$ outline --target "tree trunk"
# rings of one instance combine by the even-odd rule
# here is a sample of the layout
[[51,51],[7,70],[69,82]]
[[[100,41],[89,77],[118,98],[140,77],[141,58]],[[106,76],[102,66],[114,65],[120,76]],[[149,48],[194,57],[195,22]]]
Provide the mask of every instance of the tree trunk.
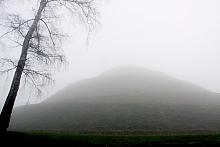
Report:
[[22,47],[22,51],[17,65],[16,69],[11,86],[7,97],[1,113],[0,116],[0,133],[2,133],[6,132],[9,125],[10,120],[12,112],[12,111],[17,94],[20,84],[21,78],[25,65],[27,57],[27,53],[29,48],[29,44],[33,34],[40,20],[42,12],[45,9],[47,2],[46,0],[41,0],[40,5],[38,9],[38,11],[33,22],[24,39]]

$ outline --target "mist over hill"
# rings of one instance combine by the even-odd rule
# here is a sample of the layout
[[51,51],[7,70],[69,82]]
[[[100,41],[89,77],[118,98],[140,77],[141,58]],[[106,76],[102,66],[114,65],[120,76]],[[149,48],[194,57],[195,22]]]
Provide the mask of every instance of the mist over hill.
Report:
[[80,81],[69,86],[44,101],[44,103],[69,103],[70,101],[75,102],[114,102],[121,103],[125,102],[146,103],[162,103],[171,104],[175,103],[192,104],[216,104],[217,101],[220,102],[219,97],[217,94],[210,92],[205,89],[188,82],[182,81],[174,78],[166,74],[156,71],[149,70],[144,68],[132,66],[120,66],[122,67],[117,67],[103,73],[97,77]]
[[182,81],[160,72],[146,69],[139,67],[124,66],[120,67],[117,67],[109,71],[107,71],[96,77],[80,81],[69,86],[39,104],[30,105],[19,107],[14,110],[10,127],[11,129],[52,130],[137,130],[156,131],[160,130],[164,131],[169,130],[173,131],[180,130],[219,130],[220,118],[218,114],[220,113],[220,96],[205,89],[188,82]]

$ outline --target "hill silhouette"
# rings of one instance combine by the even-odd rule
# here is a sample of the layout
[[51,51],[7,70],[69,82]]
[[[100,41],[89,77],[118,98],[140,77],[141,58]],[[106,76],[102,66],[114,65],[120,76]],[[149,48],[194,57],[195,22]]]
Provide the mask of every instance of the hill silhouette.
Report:
[[187,82],[176,79],[166,74],[157,71],[153,71],[139,67],[121,66],[123,67],[116,67],[109,71],[105,72],[97,77],[80,81],[71,85],[57,93],[51,97],[44,101],[47,103],[60,103],[73,101],[76,102],[128,102],[144,103],[142,102],[151,103],[164,103],[171,104],[175,103],[194,104],[207,104],[209,103],[216,104],[216,101],[219,101],[217,94],[209,92],[205,89]]
[[220,96],[205,89],[188,82],[182,81],[160,72],[154,71],[139,67],[122,66],[103,73],[97,77],[80,81],[69,86],[39,104],[24,106],[16,108],[13,114],[12,121],[10,128],[12,129],[61,130],[135,130],[158,131],[197,130],[219,130],[220,117],[218,115],[220,112]]

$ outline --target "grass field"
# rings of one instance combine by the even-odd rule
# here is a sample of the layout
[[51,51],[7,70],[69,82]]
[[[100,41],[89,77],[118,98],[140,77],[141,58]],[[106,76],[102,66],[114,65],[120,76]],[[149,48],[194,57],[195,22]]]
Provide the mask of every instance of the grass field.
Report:
[[117,147],[124,146],[177,146],[175,145],[182,146],[220,146],[220,135],[217,134],[207,135],[153,135],[126,133],[94,133],[61,132],[35,132],[27,133],[13,132],[9,132],[5,135],[1,135],[0,141],[1,146],[15,146],[23,146],[21,147],[28,146],[54,146],[52,147],[61,146],[106,146],[119,146]]

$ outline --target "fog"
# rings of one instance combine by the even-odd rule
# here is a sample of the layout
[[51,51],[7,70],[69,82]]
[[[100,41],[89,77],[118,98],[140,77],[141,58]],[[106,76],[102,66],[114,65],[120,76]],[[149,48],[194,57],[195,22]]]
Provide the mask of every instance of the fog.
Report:
[[[100,74],[105,71],[117,66],[124,65],[136,65],[150,69],[161,71],[179,79],[191,82],[214,92],[220,93],[220,70],[219,66],[220,60],[219,56],[220,54],[220,22],[219,11],[220,1],[216,0],[186,0],[182,1],[172,0],[139,0],[135,1],[129,0],[113,0],[106,1],[100,7],[100,20],[101,24],[89,37],[89,43],[87,43],[87,36],[86,31],[77,24],[71,25],[72,21],[65,21],[62,25],[64,32],[68,32],[70,37],[63,42],[63,48],[70,64],[63,70],[55,74],[56,83],[54,88],[48,89],[48,94],[37,100],[26,94],[25,89],[21,88],[16,104],[18,105],[26,103],[28,98],[34,102],[41,100],[74,82],[83,79],[93,77]],[[0,92],[1,96],[0,103],[2,106],[8,91],[10,79],[6,80],[1,77]]]

